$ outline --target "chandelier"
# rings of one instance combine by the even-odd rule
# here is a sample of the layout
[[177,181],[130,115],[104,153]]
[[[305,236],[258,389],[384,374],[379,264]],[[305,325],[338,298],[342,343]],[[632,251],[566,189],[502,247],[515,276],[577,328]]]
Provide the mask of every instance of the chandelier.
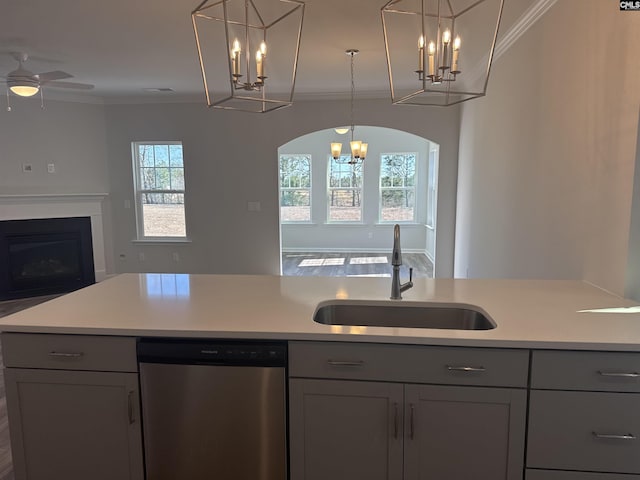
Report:
[[398,104],[449,106],[485,95],[503,7],[504,0],[390,0],[382,8],[381,13],[392,102]]
[[293,103],[293,98],[305,3],[298,0],[205,0],[191,13],[198,55],[204,86],[206,101],[209,107],[262,113],[289,106]]
[[[354,116],[354,102],[355,92],[354,69],[354,58],[360,51],[356,49],[348,49],[345,53],[350,56],[351,91],[350,100],[350,114],[351,126],[350,124],[351,139],[350,143],[351,155],[346,162],[342,162],[341,159],[342,143],[336,142],[331,143],[331,154],[334,160],[340,163],[356,164],[357,162],[365,160],[368,148],[368,143],[365,143],[359,140],[354,140],[354,131],[355,127]],[[338,134],[338,130],[343,130],[341,129],[335,129]]]

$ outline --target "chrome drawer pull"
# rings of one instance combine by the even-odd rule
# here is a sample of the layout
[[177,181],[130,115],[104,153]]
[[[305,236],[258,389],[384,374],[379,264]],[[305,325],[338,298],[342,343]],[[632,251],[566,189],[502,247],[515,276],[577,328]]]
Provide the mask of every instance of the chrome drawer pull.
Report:
[[59,352],[53,351],[49,353],[50,358],[51,357],[55,357],[74,358],[78,358],[83,356],[83,352]]
[[446,367],[448,371],[453,371],[474,372],[482,372],[486,371],[485,367],[481,366],[477,367],[467,366],[457,366],[447,365]]
[[350,361],[332,360],[328,360],[328,364],[332,366],[339,366],[356,367],[360,367],[364,365],[364,361],[359,360],[357,361]]
[[636,440],[637,437],[631,433],[627,434],[602,434],[594,431],[592,433],[596,438],[601,439],[627,440]]
[[634,372],[608,372],[598,371],[597,373],[602,376],[607,377],[618,377],[635,378],[640,377],[640,373]]

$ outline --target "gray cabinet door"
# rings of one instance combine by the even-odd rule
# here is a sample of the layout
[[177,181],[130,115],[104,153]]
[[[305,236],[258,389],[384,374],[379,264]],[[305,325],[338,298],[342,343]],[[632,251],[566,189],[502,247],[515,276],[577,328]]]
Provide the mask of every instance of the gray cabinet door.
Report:
[[526,414],[526,391],[513,389],[405,385],[405,480],[432,479],[463,480],[490,479],[495,480],[521,480],[523,475],[524,442]]
[[37,370],[7,368],[5,372],[5,379],[9,414],[12,420],[10,430],[16,480],[49,480],[54,479],[77,480],[143,480],[142,446],[139,419],[138,375],[133,373]]
[[352,480],[356,479],[379,480],[400,480],[402,476],[402,446],[403,386],[399,384],[349,381],[290,379],[290,454],[291,480]]

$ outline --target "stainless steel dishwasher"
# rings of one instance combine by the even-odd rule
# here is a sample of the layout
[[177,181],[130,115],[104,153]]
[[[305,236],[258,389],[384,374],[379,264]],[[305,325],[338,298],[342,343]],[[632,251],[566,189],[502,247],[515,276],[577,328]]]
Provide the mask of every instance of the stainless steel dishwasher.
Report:
[[250,341],[203,341],[142,339],[138,344],[142,403],[146,480],[287,480],[286,398],[286,375],[287,343]]

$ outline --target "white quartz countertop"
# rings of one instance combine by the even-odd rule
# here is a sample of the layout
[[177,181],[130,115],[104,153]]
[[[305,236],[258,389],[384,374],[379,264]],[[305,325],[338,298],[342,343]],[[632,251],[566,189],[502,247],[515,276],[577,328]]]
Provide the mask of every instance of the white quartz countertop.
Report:
[[628,351],[640,350],[640,309],[634,309],[636,302],[613,295],[591,285],[577,281],[416,279],[413,288],[403,293],[403,300],[394,303],[427,302],[474,305],[486,312],[497,325],[496,329],[479,331],[436,329],[322,325],[312,320],[318,302],[334,299],[387,301],[390,293],[390,278],[292,277],[236,275],[148,274],[122,274],[102,282],[0,319],[0,331],[107,335],[339,341],[496,347],[614,350]]

